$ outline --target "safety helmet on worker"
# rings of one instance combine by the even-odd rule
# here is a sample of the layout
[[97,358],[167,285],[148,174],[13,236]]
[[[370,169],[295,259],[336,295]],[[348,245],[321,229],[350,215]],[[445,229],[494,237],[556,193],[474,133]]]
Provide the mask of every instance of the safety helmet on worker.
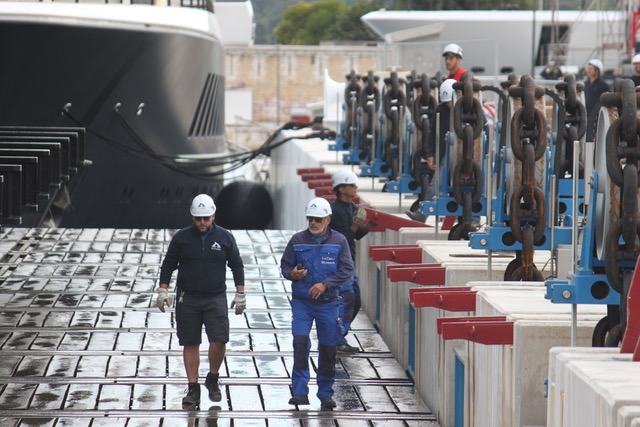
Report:
[[355,184],[359,181],[356,175],[353,171],[346,169],[341,169],[333,174],[332,179],[332,186],[334,190],[341,185],[348,185]]
[[446,45],[444,49],[443,48],[442,56],[444,56],[448,53],[450,53],[462,58],[463,56],[462,47],[457,44],[453,43],[449,43],[451,44]]
[[635,54],[637,55],[634,55],[631,62],[632,64],[639,63],[640,63],[640,54]]
[[324,218],[332,215],[332,210],[330,205],[328,201],[322,197],[318,197],[311,200],[307,205],[305,210],[305,214],[308,218],[309,216],[314,217]]
[[453,84],[457,82],[456,81],[455,79],[446,79],[440,86],[439,92],[440,96],[440,102],[443,102],[452,101],[454,89],[453,88]]
[[588,61],[588,65],[591,65],[598,69],[598,71],[602,73],[603,69],[603,64],[601,60],[597,59],[592,59]]
[[216,206],[212,198],[206,194],[201,194],[196,196],[193,200],[191,204],[190,211],[191,215],[195,217],[207,217],[213,215],[216,211]]

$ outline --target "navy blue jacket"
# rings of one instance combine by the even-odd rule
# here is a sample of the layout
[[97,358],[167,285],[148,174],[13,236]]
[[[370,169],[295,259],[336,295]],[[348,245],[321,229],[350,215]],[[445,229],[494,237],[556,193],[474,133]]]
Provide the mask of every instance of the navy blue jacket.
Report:
[[426,153],[426,157],[436,157],[436,118],[438,113],[440,113],[439,144],[439,155],[441,159],[445,158],[447,146],[447,133],[450,129],[450,121],[451,107],[445,102],[440,102],[431,117],[429,140],[428,141]]
[[367,234],[360,226],[355,233],[351,228],[353,221],[354,212],[357,210],[357,206],[352,202],[347,203],[337,198],[331,205],[332,211],[332,217],[329,226],[334,230],[339,232],[345,236],[349,245],[352,258],[355,260],[356,247],[355,240],[359,240]]
[[160,283],[169,283],[174,270],[178,269],[177,282],[177,287],[188,293],[198,295],[217,295],[226,292],[226,269],[227,265],[232,269],[235,286],[244,286],[244,266],[235,240],[230,232],[214,223],[204,242],[199,231],[194,225],[181,229],[173,236],[162,264],[160,274]]
[[610,91],[609,85],[600,77],[593,82],[587,79],[584,84],[585,104],[587,112],[587,126],[586,135],[587,141],[594,141],[596,134],[598,117],[601,105],[600,100],[600,96],[604,93]]
[[322,282],[329,288],[319,299],[323,300],[323,296],[335,296],[339,294],[341,284],[351,278],[354,270],[351,256],[346,238],[340,233],[327,228],[327,232],[319,245],[315,237],[308,229],[294,234],[288,243],[281,259],[281,274],[287,279],[292,280],[291,273],[297,264],[302,264],[307,271],[307,275],[303,279],[292,282],[292,293],[296,297],[313,301],[313,298],[307,293],[314,284]]

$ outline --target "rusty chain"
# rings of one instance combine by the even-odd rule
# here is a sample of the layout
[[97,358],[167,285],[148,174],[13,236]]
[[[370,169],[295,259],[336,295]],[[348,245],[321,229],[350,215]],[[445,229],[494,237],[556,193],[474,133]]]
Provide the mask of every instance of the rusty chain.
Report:
[[[573,173],[573,142],[582,139],[586,133],[587,117],[586,108],[579,98],[579,94],[584,90],[584,84],[576,82],[575,74],[564,75],[564,81],[556,84],[556,90],[564,95],[564,102],[559,106],[557,114],[558,132],[558,136],[555,149],[555,158],[554,173],[558,179],[562,178]],[[582,174],[584,168],[580,167]]]
[[[620,188],[620,201],[611,200],[611,203],[618,203],[620,207],[619,217],[613,221],[608,230],[606,240],[605,272],[611,287],[623,296],[623,269],[619,264],[625,261],[632,261],[634,265],[639,254],[637,237],[640,237],[640,221],[638,217],[638,186],[640,181],[638,177],[638,162],[640,158],[640,148],[638,144],[638,140],[640,129],[640,121],[637,117],[638,99],[634,83],[628,78],[616,85],[616,92],[603,94],[601,98],[602,104],[607,107],[618,107],[619,116],[610,126],[606,134],[605,151],[607,172],[612,183]],[[619,243],[621,238],[623,243]]]
[[383,100],[383,106],[385,115],[387,119],[387,131],[385,137],[383,157],[384,157],[385,166],[381,169],[385,172],[391,169],[390,180],[395,180],[399,172],[400,129],[400,121],[404,115],[405,97],[405,93],[401,89],[401,84],[404,84],[404,80],[399,78],[397,72],[393,71],[389,78],[384,79],[386,89]]
[[345,76],[347,81],[347,84],[344,91],[344,100],[346,108],[346,117],[344,127],[344,137],[345,141],[342,148],[345,149],[349,149],[355,140],[357,129],[357,114],[358,102],[362,88],[359,83],[360,77],[353,69],[351,72]]
[[412,167],[413,179],[423,186],[422,192],[426,194],[426,186],[428,186],[428,182],[424,183],[421,168],[422,159],[426,159],[427,155],[429,136],[431,131],[430,126],[431,117],[435,110],[437,102],[431,91],[435,86],[435,81],[430,79],[426,73],[423,73],[419,79],[413,81],[414,90],[417,92],[412,107],[412,117],[417,130],[417,135],[416,142],[412,151]]
[[523,75],[518,86],[509,86],[509,93],[512,98],[521,98],[521,105],[514,113],[511,123],[511,149],[515,159],[521,163],[521,182],[519,187],[515,188],[510,201],[510,227],[514,238],[522,244],[522,251],[517,253],[517,259],[520,264],[505,280],[543,281],[542,275],[533,262],[534,246],[542,241],[546,228],[546,200],[543,192],[536,184],[536,162],[544,157],[547,146],[547,127],[544,113],[536,107],[536,100],[542,97],[545,89],[535,86],[534,81],[529,75]]
[[374,75],[373,71],[368,71],[364,86],[360,94],[359,102],[363,112],[361,139],[361,160],[363,160],[368,156],[369,161],[373,160],[375,156],[375,139],[377,114],[380,108],[380,93],[377,87],[378,76]]
[[451,177],[454,198],[458,204],[462,206],[463,215],[457,227],[453,229],[449,236],[449,240],[469,239],[469,233],[472,229],[472,218],[473,206],[480,201],[482,194],[482,176],[480,162],[474,158],[475,144],[476,139],[481,136],[484,124],[484,113],[481,103],[474,95],[474,91],[479,91],[481,86],[479,82],[473,80],[473,74],[468,72],[463,75],[461,81],[453,84],[454,89],[462,91],[462,96],[456,100],[453,109],[453,122],[454,130],[461,142],[462,148],[462,155],[455,165]]

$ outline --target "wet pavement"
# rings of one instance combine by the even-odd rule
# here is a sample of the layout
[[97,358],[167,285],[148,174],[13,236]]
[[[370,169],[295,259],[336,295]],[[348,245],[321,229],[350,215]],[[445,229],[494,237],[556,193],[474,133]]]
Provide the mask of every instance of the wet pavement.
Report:
[[[280,276],[279,258],[293,232],[276,230],[234,231],[245,265],[248,310],[238,317],[230,310],[231,335],[221,373],[222,402],[210,402],[203,386],[200,410],[184,411],[180,402],[187,388],[181,353],[175,334],[173,308],[162,314],[155,305],[155,290],[162,256],[172,236],[171,230],[82,229],[3,229],[0,237],[0,426],[406,426],[439,426],[414,389],[411,381],[393,357],[364,312],[357,316],[347,340],[362,350],[354,355],[338,355],[335,399],[338,405],[334,411],[321,411],[312,374],[310,405],[298,408],[288,404],[292,363],[289,297],[291,283]],[[201,384],[208,370],[205,344],[201,348]],[[312,368],[317,364],[316,337],[312,336]],[[230,271],[227,284],[233,289]]]

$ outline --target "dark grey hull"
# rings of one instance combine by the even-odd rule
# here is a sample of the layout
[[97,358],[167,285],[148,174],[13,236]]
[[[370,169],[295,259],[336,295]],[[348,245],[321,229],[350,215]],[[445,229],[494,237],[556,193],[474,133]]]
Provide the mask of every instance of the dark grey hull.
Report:
[[[138,25],[114,25],[94,26],[39,22],[16,22],[0,20],[0,54],[3,64],[0,68],[0,126],[86,126],[85,158],[90,162],[67,184],[71,194],[71,205],[58,215],[59,227],[167,228],[182,227],[189,222],[188,207],[193,196],[200,193],[216,194],[221,187],[221,178],[203,175],[201,170],[175,165],[176,156],[224,152],[224,104],[223,51],[217,39],[183,31],[160,30]],[[49,201],[43,199],[38,212],[24,212],[23,226],[38,226]]]

